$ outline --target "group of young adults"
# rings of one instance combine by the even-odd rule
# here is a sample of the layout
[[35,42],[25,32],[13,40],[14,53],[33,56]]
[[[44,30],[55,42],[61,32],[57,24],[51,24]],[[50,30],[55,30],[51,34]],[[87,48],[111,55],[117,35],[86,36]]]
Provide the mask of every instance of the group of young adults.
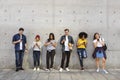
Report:
[[[88,34],[84,32],[80,32],[78,36],[77,44],[74,44],[74,42],[73,38],[69,33],[69,29],[65,29],[64,31],[65,33],[62,37],[61,35],[60,42],[61,46],[62,44],[62,56],[61,63],[59,71],[61,72],[65,69],[66,71],[70,71],[69,69],[69,65],[71,53],[73,49],[73,46],[76,45],[77,51],[79,57],[81,69],[82,70],[84,71],[84,68],[83,59],[87,58],[87,52],[86,50],[88,41],[87,40]],[[15,50],[16,66],[16,71],[23,70],[25,70],[22,67],[24,52],[28,52],[28,50],[26,36],[23,34],[24,30],[23,28],[20,28],[18,33],[13,36],[12,42],[15,46]],[[94,35],[93,44],[95,49],[92,56],[93,56],[94,59],[95,57],[97,69],[96,71],[99,72],[100,70],[100,66],[99,62],[101,58],[102,61],[102,69],[104,73],[108,73],[105,69],[106,58],[106,54],[104,49],[103,47],[105,44],[104,39],[100,37],[99,33],[95,33]],[[46,52],[46,71],[52,70],[53,69],[54,61],[54,57],[56,53],[56,49],[57,43],[55,39],[54,33],[50,33],[49,36],[49,38],[45,41],[44,46],[45,46],[47,51]],[[40,70],[39,66],[40,68],[40,61],[41,47],[43,46],[39,35],[36,35],[35,37],[35,41],[34,39],[32,47],[33,49],[33,53],[34,69],[32,70],[37,71],[35,70],[39,71]],[[65,62],[66,59],[66,64]]]

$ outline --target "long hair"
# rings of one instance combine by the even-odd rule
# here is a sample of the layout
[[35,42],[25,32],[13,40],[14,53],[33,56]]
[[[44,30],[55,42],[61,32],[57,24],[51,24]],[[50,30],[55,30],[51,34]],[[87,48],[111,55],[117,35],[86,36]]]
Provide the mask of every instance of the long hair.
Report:
[[[48,42],[51,40],[55,40],[55,38],[54,33],[50,33],[49,35]],[[52,35],[53,39],[51,39],[51,37]]]
[[100,35],[97,31],[95,34],[94,32],[93,40],[97,39],[96,38],[97,33],[99,35]]

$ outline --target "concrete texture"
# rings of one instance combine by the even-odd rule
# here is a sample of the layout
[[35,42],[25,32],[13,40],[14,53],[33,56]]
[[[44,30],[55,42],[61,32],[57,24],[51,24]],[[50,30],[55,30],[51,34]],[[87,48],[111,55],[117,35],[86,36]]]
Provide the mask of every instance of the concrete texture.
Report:
[[[88,57],[85,61],[85,67],[88,68],[95,68],[95,62],[92,58],[91,56],[93,51],[92,39],[95,32],[97,32],[101,33],[101,36],[104,37],[108,46],[107,55],[108,55],[107,64],[107,68],[111,68],[115,69],[116,68],[120,68],[120,64],[119,60],[120,56],[120,49],[119,45],[120,37],[120,26],[119,28],[120,22],[119,18],[120,16],[120,8],[119,10],[120,4],[120,0],[68,0],[0,0],[0,40],[0,68],[13,68],[15,67],[14,54],[14,47],[11,42],[12,40],[12,36],[18,32],[19,27],[24,27],[25,29],[25,33],[27,37],[29,48],[29,54],[25,54],[24,61],[24,67],[26,68],[33,67],[32,51],[31,47],[32,41],[33,41],[36,34],[40,34],[42,43],[44,43],[48,37],[48,34],[51,32],[55,33],[56,41],[58,42],[57,51],[55,58],[55,68],[59,68],[60,63],[61,59],[61,45],[60,47],[59,42],[60,37],[64,34],[64,30],[65,28],[69,28],[70,29],[70,33],[74,38],[75,42],[76,42],[79,32],[84,31],[88,33],[89,34],[87,52],[88,50]],[[79,62],[75,47],[74,46],[74,50],[72,53],[70,64],[71,69],[72,68],[79,68]],[[46,60],[45,59],[46,51],[44,47],[43,46],[41,57],[41,67],[45,68],[46,63],[45,65]]]
[[68,72],[65,71],[61,73],[57,71],[59,70],[54,70],[49,72],[43,71],[45,70],[41,70],[38,72],[36,72],[30,69],[31,70],[24,71],[16,72],[13,70],[6,70],[2,69],[4,70],[0,70],[0,80],[120,80],[120,75],[119,77],[120,71],[120,70],[109,70],[109,74],[105,74],[101,72],[99,73],[98,73],[93,70],[88,70],[84,72],[83,71],[75,70],[70,70],[72,71]]

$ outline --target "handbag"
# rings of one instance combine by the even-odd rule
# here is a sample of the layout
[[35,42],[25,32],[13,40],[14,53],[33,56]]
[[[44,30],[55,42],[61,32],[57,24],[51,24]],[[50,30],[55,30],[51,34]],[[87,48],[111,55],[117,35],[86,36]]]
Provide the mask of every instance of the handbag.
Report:
[[[107,50],[107,46],[108,45],[104,44],[103,49],[105,52]],[[103,41],[104,41],[102,38],[100,39]]]
[[107,50],[107,46],[108,45],[104,44],[103,49],[105,52]]

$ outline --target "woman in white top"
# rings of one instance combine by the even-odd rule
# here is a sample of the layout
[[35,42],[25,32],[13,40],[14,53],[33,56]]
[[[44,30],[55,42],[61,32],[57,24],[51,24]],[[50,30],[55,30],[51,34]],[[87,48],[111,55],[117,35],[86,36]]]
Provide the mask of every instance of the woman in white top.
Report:
[[34,66],[34,72],[35,70],[39,71],[40,70],[39,65],[40,67],[40,57],[41,49],[41,45],[40,36],[38,35],[37,34],[33,43],[33,54]]
[[94,49],[93,58],[97,59],[96,60],[96,62],[97,70],[95,71],[99,72],[100,70],[99,65],[100,67],[99,60],[102,59],[102,68],[104,73],[108,73],[105,69],[106,58],[106,54],[103,48],[104,44],[105,46],[104,39],[102,37],[101,39],[99,33],[95,33],[94,35],[94,39],[93,42],[95,50]]
[[[55,38],[53,33],[51,33],[50,32],[49,37],[45,43],[46,48],[47,47],[46,60],[46,64],[47,70],[46,68],[47,71],[53,68],[54,61],[54,57],[56,52],[55,51],[56,47],[56,43]],[[50,63],[52,64],[49,64]]]

